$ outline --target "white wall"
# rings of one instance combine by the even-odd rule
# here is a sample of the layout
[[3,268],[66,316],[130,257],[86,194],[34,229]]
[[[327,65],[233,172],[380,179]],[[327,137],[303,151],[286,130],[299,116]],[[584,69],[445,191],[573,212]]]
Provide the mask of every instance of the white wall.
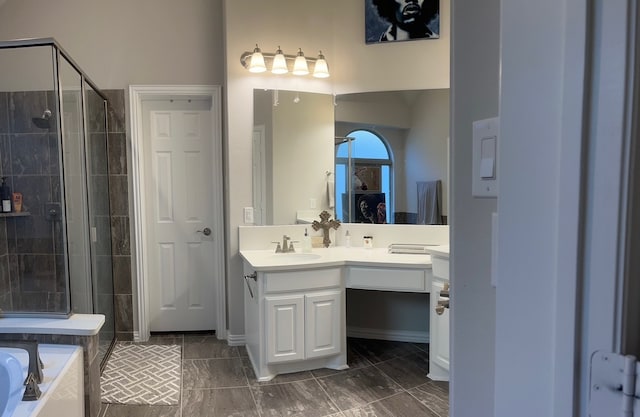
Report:
[[[449,88],[449,0],[441,1],[441,37],[437,40],[428,40],[381,45],[366,45],[364,41],[364,14],[362,2],[333,0],[318,2],[298,2],[282,0],[266,0],[258,2],[249,0],[224,0],[225,17],[227,76],[227,114],[226,121],[228,132],[227,188],[229,193],[228,212],[228,258],[229,333],[234,336],[243,334],[242,268],[238,250],[237,226],[242,224],[242,208],[252,204],[251,177],[246,175],[246,161],[251,161],[251,140],[252,116],[249,112],[254,88],[271,88],[344,94],[354,92],[388,90]],[[293,76],[275,77],[268,74],[250,74],[239,63],[240,54],[251,50],[257,42],[264,51],[274,52],[278,44],[287,53],[293,53],[299,47],[311,56],[321,49],[328,60],[331,76],[327,81],[310,78],[301,79]],[[389,75],[397,72],[397,77]]]
[[[296,211],[310,209],[329,210],[327,194],[327,172],[334,172],[334,113],[332,96],[327,94],[299,94],[289,91],[279,91],[279,105],[273,108],[272,162],[273,172],[273,224],[292,224],[296,222]],[[311,207],[310,199],[315,199],[315,207]],[[296,97],[300,99],[299,103],[293,102]]]
[[[499,50],[500,0],[489,0],[481,2],[473,0],[456,0],[452,12],[453,21],[451,99],[451,204],[451,282],[452,288],[451,331],[452,360],[451,377],[451,417],[493,417],[494,405],[495,323],[495,291],[490,284],[490,235],[491,213],[496,211],[496,199],[474,199],[471,194],[472,142],[472,121],[498,115],[499,73]],[[537,393],[528,391],[528,395],[535,397]],[[518,411],[510,416],[521,416]]]
[[449,122],[450,102],[448,89],[425,91],[418,95],[412,107],[411,118],[412,124],[407,136],[405,151],[405,171],[407,206],[409,212],[417,212],[417,181],[442,180],[442,215],[448,215],[449,211],[448,206],[449,184],[448,162],[449,158],[447,144],[449,136]]
[[0,8],[0,40],[28,38],[54,37],[97,85],[101,89],[124,88],[131,84],[208,84],[219,85],[223,83],[224,66],[220,59],[223,55],[221,0],[182,0],[178,2],[170,0],[57,0],[53,2],[45,0],[7,0]]

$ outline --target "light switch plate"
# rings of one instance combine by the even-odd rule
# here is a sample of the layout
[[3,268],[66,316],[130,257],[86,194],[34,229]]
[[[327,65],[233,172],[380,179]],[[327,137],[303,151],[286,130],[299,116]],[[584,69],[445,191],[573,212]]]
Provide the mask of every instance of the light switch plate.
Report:
[[473,143],[472,166],[472,195],[475,197],[498,197],[498,178],[499,174],[498,157],[499,129],[499,118],[496,117],[473,122]]
[[244,223],[247,224],[253,224],[254,222],[254,211],[253,207],[244,207],[243,211],[244,219]]

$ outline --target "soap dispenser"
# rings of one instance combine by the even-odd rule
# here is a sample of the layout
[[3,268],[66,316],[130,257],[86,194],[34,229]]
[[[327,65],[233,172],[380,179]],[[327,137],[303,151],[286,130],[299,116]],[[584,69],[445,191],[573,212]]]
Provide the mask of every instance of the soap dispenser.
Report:
[[346,230],[345,235],[345,247],[349,248],[350,246],[351,248],[351,238],[350,234],[348,230]]
[[7,213],[11,212],[11,193],[9,185],[5,182],[7,177],[2,177],[2,183],[0,186],[0,197],[2,204],[2,212]]
[[312,249],[311,237],[310,237],[308,233],[307,228],[305,228],[305,232],[304,234],[302,251],[305,253],[310,253]]

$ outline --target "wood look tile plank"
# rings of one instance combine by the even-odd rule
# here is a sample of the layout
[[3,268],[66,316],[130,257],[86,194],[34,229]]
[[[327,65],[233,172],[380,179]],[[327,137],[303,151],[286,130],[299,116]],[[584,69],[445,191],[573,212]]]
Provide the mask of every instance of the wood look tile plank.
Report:
[[398,394],[372,403],[365,406],[349,410],[343,411],[344,417],[440,417],[406,392]]
[[205,359],[183,360],[183,389],[194,389],[232,387],[248,386],[248,382],[244,372],[241,358],[232,358],[228,359]]
[[322,389],[316,380],[307,380],[281,384],[253,386],[251,387],[260,416],[265,417],[277,417],[281,416],[296,417],[323,417],[340,412]]
[[408,355],[401,358],[396,358],[376,364],[375,366],[399,384],[405,389],[410,389],[423,384],[429,381],[427,377],[429,370],[429,358],[426,353],[421,352],[414,354]]
[[375,367],[371,366],[317,379],[325,390],[341,410],[345,410],[360,407],[371,402],[402,392],[402,388],[391,379]]
[[242,417],[259,417],[258,411],[249,388],[243,387],[239,388],[204,389],[200,390],[183,390],[183,399],[182,416],[187,417],[206,417],[210,416],[223,417],[227,416]]

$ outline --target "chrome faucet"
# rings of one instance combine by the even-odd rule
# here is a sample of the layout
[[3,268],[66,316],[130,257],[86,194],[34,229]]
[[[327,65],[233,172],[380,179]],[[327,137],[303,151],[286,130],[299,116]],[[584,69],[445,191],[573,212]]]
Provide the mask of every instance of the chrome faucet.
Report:
[[28,352],[29,360],[28,376],[32,374],[37,383],[42,383],[43,377],[42,369],[43,365],[38,352],[38,342],[35,340],[0,340],[0,347],[17,348],[25,350]]
[[285,235],[283,235],[282,245],[281,246],[280,242],[274,241],[271,243],[277,243],[277,246],[275,252],[278,253],[286,253],[295,252],[295,249],[293,245],[293,242],[289,236]]

